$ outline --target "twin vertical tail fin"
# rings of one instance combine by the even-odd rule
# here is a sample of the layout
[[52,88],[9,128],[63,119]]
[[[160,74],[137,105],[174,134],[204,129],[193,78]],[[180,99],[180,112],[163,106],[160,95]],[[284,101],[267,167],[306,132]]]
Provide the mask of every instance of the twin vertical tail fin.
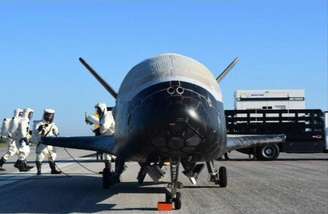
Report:
[[219,84],[225,77],[235,66],[235,65],[239,63],[239,59],[237,56],[224,70],[216,79]]
[[[103,78],[87,63],[83,58],[79,58],[79,60],[84,67],[89,71],[104,88],[116,99],[118,95],[118,94]],[[225,77],[235,66],[235,65],[239,63],[239,59],[238,57],[234,59],[224,70],[216,79],[219,84]]]
[[83,58],[79,58],[79,62],[80,61],[82,65],[84,65],[87,70],[92,74],[103,87],[116,99],[118,95],[116,91],[99,75]]

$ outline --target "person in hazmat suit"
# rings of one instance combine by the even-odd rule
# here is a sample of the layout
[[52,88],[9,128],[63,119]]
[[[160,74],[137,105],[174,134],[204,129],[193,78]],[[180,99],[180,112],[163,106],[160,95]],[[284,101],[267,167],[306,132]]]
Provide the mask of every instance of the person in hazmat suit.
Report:
[[35,133],[37,137],[38,141],[38,143],[36,147],[36,159],[37,175],[41,175],[41,169],[42,163],[45,157],[47,157],[51,171],[51,174],[59,174],[63,173],[61,171],[56,169],[56,163],[55,165],[56,156],[56,152],[55,147],[54,147],[50,145],[45,145],[41,143],[40,142],[42,137],[55,137],[59,135],[59,130],[57,126],[54,122],[55,112],[55,110],[51,109],[45,109],[43,115],[43,120],[36,125],[35,129]]
[[[94,126],[98,128],[92,131],[94,132],[96,136],[110,135],[114,135],[115,131],[115,123],[112,112],[112,108],[107,108],[107,105],[104,103],[98,103],[95,107],[96,112],[96,116],[86,116],[85,120],[86,120],[87,123],[91,125],[96,125]],[[105,164],[105,168],[110,169],[111,167],[111,161],[115,159],[116,158],[112,155],[108,154],[103,154],[105,155],[104,160]]]
[[14,116],[11,118],[7,118],[3,120],[2,128],[1,129],[1,138],[6,139],[6,140],[8,144],[8,149],[6,153],[1,157],[0,162],[0,171],[4,171],[3,164],[11,157],[15,155],[18,155],[18,151],[16,143],[17,143],[14,137],[14,134],[18,127],[18,126],[23,114],[23,110],[19,108],[14,111]]
[[[94,136],[99,136],[101,135],[99,130],[100,130],[99,122],[100,118],[100,115],[96,112],[92,115],[87,115],[87,112],[85,115],[85,121],[88,125],[92,125],[94,126],[92,130],[92,132],[96,135]],[[96,160],[103,160],[103,153],[98,151],[97,150],[96,156]]]
[[32,131],[30,129],[30,122],[33,116],[34,111],[29,108],[27,108],[23,110],[23,115],[19,122],[18,126],[13,135],[14,139],[17,141],[18,147],[18,159],[14,165],[19,171],[24,172],[28,171],[34,167],[29,165],[27,163],[27,157],[29,156],[30,152],[30,144],[32,135]]

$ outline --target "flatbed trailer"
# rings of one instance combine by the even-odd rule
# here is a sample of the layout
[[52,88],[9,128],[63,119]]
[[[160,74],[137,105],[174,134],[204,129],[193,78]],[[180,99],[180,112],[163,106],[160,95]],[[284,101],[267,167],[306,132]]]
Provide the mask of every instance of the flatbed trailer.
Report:
[[300,109],[278,110],[227,110],[225,112],[227,131],[228,134],[252,135],[261,134],[286,134],[286,143],[274,144],[268,144],[248,149],[237,150],[243,153],[254,155],[255,158],[262,160],[273,160],[278,158],[280,152],[293,153],[322,153],[328,151],[328,143],[326,139],[327,124],[325,124],[325,118],[328,114],[319,109]]

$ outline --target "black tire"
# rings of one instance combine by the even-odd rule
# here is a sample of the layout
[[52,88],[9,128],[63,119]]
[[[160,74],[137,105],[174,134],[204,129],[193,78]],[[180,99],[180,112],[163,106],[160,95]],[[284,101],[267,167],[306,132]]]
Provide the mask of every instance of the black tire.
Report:
[[172,203],[172,197],[170,193],[166,192],[165,195],[165,202],[168,203]]
[[183,183],[180,183],[180,181],[177,185],[177,189],[183,189],[184,187]]
[[226,154],[225,152],[224,157],[225,160],[230,160],[230,158],[227,152]]
[[256,154],[257,159],[266,161],[275,160],[277,159],[280,153],[279,146],[276,144],[268,144],[261,147],[259,147],[257,151],[257,156]]
[[222,189],[223,188],[227,187],[227,172],[226,167],[220,167],[219,170],[219,185]]
[[180,210],[182,206],[181,197],[181,193],[179,192],[176,193],[176,198],[174,200],[174,204],[175,210]]
[[117,176],[116,177],[115,173],[111,172],[111,170],[107,168],[106,167],[103,171],[102,178],[102,182],[104,190],[105,189],[107,189],[114,185],[114,184],[119,183]]
[[111,175],[111,171],[109,169],[105,168],[104,169],[102,173],[102,184],[104,189],[108,189],[110,186]]

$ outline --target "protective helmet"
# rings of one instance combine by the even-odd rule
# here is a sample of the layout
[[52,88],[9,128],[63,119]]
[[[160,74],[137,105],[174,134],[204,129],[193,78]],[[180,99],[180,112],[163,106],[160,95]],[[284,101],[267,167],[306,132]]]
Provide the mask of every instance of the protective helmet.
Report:
[[43,120],[49,123],[52,123],[54,119],[55,114],[55,110],[51,109],[45,109],[44,112],[43,116]]
[[23,110],[23,117],[28,119],[32,119],[34,111],[34,110],[30,108],[27,108]]
[[14,117],[22,117],[23,115],[23,109],[18,108],[14,110]]

